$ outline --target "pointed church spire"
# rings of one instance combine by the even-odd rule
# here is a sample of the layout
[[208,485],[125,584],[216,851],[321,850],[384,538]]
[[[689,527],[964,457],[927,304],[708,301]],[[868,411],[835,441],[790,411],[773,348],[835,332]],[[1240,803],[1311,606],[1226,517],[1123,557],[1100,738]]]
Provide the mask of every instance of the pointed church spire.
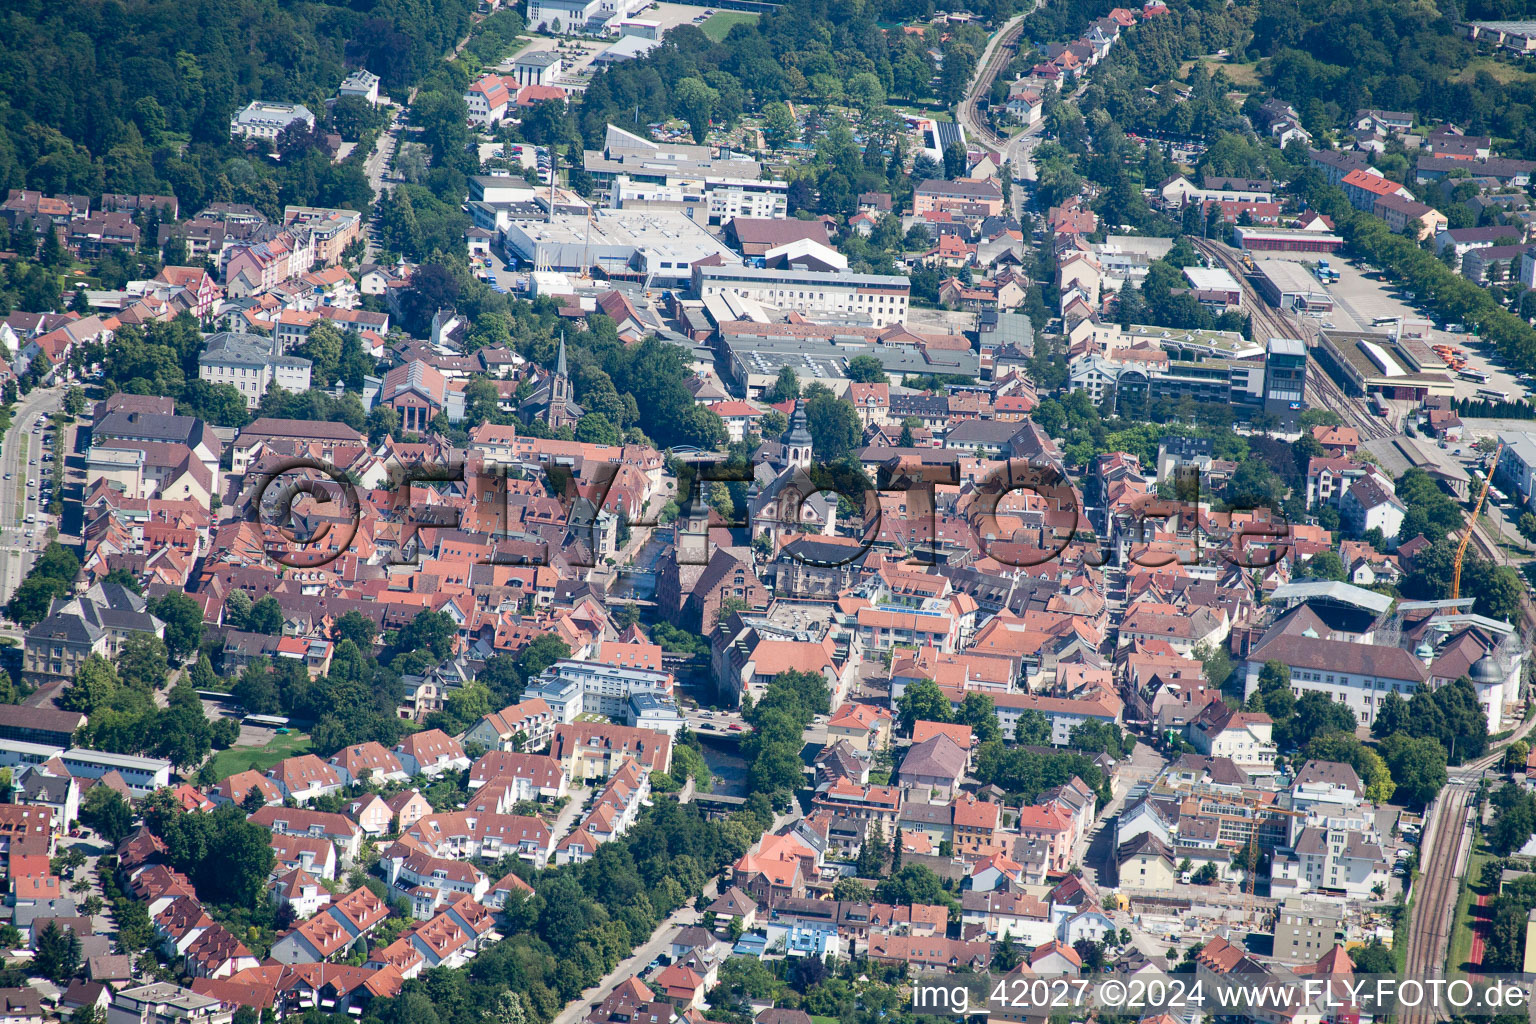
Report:
[[562,331],[560,344],[557,361],[556,374],[562,377],[567,376],[567,365],[565,335]]

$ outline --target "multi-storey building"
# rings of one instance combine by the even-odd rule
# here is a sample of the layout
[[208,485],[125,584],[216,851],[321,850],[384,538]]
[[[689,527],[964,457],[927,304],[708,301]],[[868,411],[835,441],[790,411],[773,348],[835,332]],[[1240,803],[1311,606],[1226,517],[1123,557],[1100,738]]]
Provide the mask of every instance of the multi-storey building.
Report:
[[214,385],[227,384],[238,389],[248,409],[256,409],[270,385],[295,393],[308,392],[311,382],[311,361],[306,358],[282,354],[275,339],[242,333],[223,332],[207,338],[204,351],[199,357],[199,378]]
[[255,100],[239,111],[230,121],[230,135],[232,139],[275,140],[284,130],[297,123],[312,131],[316,121],[314,114],[301,104],[271,102]]

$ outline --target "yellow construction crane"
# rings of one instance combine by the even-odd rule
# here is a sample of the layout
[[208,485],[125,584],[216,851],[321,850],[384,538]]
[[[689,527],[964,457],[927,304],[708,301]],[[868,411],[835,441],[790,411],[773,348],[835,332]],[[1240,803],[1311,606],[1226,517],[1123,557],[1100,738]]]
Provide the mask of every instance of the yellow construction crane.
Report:
[[1466,529],[1457,549],[1454,562],[1452,587],[1450,597],[1453,601],[1459,599],[1459,591],[1464,557],[1480,513],[1490,488],[1492,478],[1504,446],[1501,441],[1497,447],[1493,458],[1487,469],[1485,477]]

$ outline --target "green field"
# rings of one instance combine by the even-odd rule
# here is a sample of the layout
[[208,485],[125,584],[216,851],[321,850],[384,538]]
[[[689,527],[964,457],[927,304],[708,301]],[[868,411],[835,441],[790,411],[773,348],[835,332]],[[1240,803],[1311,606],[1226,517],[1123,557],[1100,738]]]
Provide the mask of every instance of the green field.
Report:
[[277,735],[266,745],[258,747],[234,747],[217,753],[213,760],[216,777],[221,780],[231,775],[253,768],[263,772],[285,758],[310,752],[311,746],[309,736],[294,731],[287,735]]
[[1499,61],[1491,57],[1480,57],[1473,60],[1450,80],[1454,82],[1472,82],[1479,72],[1486,72],[1501,84],[1508,84],[1518,81],[1527,81],[1536,77],[1536,73],[1523,70],[1511,64]]
[[1465,977],[1466,971],[1464,966],[1471,954],[1473,934],[1472,929],[1472,912],[1478,895],[1484,892],[1481,882],[1482,866],[1491,859],[1491,855],[1482,846],[1480,836],[1474,836],[1475,845],[1464,877],[1467,883],[1462,889],[1457,900],[1448,952],[1446,976],[1450,978]]
[[734,25],[755,22],[759,17],[758,13],[738,11],[719,11],[703,23],[700,27],[707,37],[717,43],[721,42]]

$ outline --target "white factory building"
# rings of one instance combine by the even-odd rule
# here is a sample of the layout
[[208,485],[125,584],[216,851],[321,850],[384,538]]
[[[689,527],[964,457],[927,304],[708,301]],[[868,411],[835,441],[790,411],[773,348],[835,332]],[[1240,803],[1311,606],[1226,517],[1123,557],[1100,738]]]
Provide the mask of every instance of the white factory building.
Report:
[[905,323],[908,310],[910,283],[907,277],[840,272],[830,273],[796,269],[764,269],[739,265],[698,266],[692,270],[692,283],[695,294],[706,301],[713,295],[731,295],[785,311],[818,314],[857,314],[876,327]]
[[580,272],[593,267],[600,268],[610,279],[627,280],[660,287],[686,287],[693,281],[693,264],[714,256],[724,263],[740,263],[740,258],[684,213],[596,209],[588,216],[562,212],[541,219],[511,220],[502,230],[505,249],[538,271]]

